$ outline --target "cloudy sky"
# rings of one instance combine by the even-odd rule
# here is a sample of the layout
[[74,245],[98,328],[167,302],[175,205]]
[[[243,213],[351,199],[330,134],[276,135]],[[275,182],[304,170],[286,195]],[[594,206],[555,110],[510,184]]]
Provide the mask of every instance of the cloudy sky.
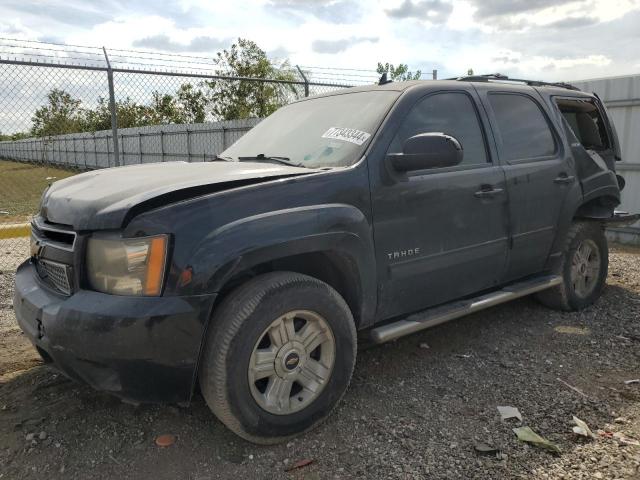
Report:
[[550,80],[574,80],[640,72],[640,0],[368,0],[236,0],[232,1],[194,0],[125,1],[115,0],[3,0],[0,4],[0,36],[71,44],[152,50],[207,56],[229,45],[235,37],[253,39],[274,58],[289,58],[293,64],[326,67],[374,69],[377,62],[408,63],[412,69],[422,69],[425,73],[437,68],[441,77],[461,75],[471,68],[477,73],[499,72],[511,75]]

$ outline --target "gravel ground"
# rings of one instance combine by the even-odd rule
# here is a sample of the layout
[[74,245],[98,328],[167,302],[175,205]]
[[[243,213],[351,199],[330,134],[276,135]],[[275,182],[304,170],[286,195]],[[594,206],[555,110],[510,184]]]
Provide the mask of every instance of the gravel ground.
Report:
[[[29,247],[30,241],[29,237],[18,237],[20,238],[0,239],[0,272],[13,272],[21,262],[29,257]],[[0,228],[2,228],[2,224],[0,224]]]
[[[525,479],[640,479],[640,447],[623,443],[617,436],[640,439],[640,384],[623,382],[640,377],[640,250],[614,250],[608,284],[601,300],[581,313],[552,312],[527,297],[385,345],[360,352],[351,387],[340,406],[320,428],[283,446],[260,447],[244,442],[227,431],[210,413],[199,394],[189,408],[170,406],[131,406],[70,381],[39,363],[35,354],[16,327],[9,296],[12,274],[0,274],[0,478],[123,478],[310,478]],[[521,425],[528,426],[561,448],[559,456],[519,441],[511,429]],[[572,433],[572,415],[586,421],[598,438],[585,440]],[[524,420],[501,421],[496,406],[517,406]],[[158,448],[153,439],[167,433],[177,436],[174,446]],[[478,454],[473,448],[478,441],[500,448],[500,454]],[[286,472],[302,460],[313,461],[306,466]]]

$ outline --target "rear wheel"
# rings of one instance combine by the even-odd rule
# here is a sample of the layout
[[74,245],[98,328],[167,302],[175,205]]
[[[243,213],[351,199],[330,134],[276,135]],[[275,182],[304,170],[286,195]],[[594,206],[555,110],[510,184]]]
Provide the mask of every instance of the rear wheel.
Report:
[[231,293],[216,311],[208,334],[199,377],[202,392],[210,408],[225,425],[237,434],[250,441],[266,444],[280,442],[314,427],[330,413],[345,392],[350,380],[356,357],[356,334],[354,322],[347,304],[335,290],[325,283],[308,276],[286,272],[276,272],[254,278]]
[[605,284],[608,271],[608,247],[606,238],[601,224],[593,221],[576,221],[572,226],[567,236],[559,272],[562,277],[562,284],[539,293],[537,297],[542,303],[552,308],[568,311],[583,309],[594,302],[600,295]]

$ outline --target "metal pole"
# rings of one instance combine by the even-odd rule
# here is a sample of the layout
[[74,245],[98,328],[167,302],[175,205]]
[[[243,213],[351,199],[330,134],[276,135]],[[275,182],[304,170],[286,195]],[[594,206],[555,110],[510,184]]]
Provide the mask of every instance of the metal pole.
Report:
[[96,168],[98,165],[98,158],[97,145],[97,141],[95,131],[93,133],[94,157],[95,165]]
[[309,83],[307,78],[304,74],[300,67],[297,64],[296,67],[304,82],[305,93],[305,97],[308,97],[309,95]]
[[433,80],[437,80],[437,69],[433,69],[432,72],[432,78]]
[[114,88],[113,73],[105,46],[103,50],[107,66],[107,70],[109,94],[109,99],[111,116],[112,134],[113,143],[114,161],[115,166],[120,166],[117,126],[117,113]]
[[190,136],[190,131],[188,127],[186,127],[186,132],[187,160],[189,162],[191,162],[191,155]]

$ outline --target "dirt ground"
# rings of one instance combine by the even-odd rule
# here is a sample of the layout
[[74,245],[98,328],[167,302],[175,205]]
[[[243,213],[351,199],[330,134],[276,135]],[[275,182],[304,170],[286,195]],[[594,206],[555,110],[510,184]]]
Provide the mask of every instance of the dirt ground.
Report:
[[[13,273],[0,273],[0,479],[45,478],[139,479],[274,478],[561,479],[640,479],[640,446],[629,444],[640,438],[640,384],[624,382],[640,378],[640,250],[613,250],[607,287],[598,303],[579,313],[552,312],[527,297],[361,353],[350,389],[332,416],[316,430],[283,446],[260,447],[244,442],[225,429],[210,413],[200,394],[189,407],[143,405],[135,407],[67,380],[41,362],[16,325],[10,298]],[[519,441],[511,429],[522,425],[528,426],[561,448],[559,456]],[[572,432],[574,415],[588,423],[598,438],[582,439]],[[496,406],[517,406],[524,420],[501,421]],[[163,449],[155,445],[156,436],[169,433],[176,436],[176,443]],[[500,448],[500,453],[481,454],[473,450],[478,441]],[[286,472],[304,459],[313,463]]]

